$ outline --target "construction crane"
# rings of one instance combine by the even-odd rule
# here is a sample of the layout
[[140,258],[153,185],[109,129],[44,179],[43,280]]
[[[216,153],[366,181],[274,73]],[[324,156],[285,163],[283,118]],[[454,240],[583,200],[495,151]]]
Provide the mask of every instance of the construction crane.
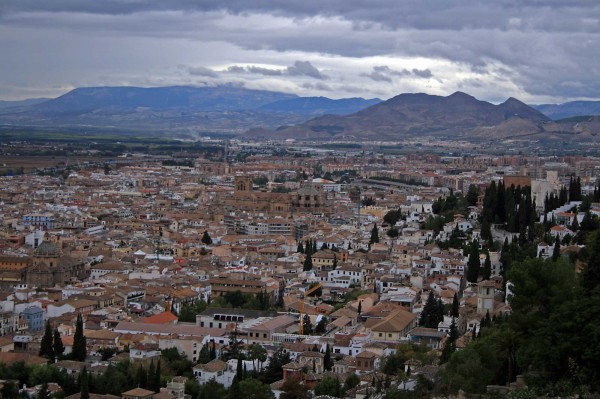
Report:
[[304,335],[304,310],[305,300],[306,296],[307,296],[312,293],[323,287],[322,283],[318,283],[318,284],[306,291],[300,302],[300,320],[299,333],[300,335]]

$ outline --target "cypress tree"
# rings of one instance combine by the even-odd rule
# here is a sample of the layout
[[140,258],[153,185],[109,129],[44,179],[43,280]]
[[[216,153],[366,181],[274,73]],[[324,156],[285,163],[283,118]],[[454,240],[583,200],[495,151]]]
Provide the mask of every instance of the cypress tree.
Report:
[[303,271],[308,271],[312,270],[313,266],[312,257],[311,253],[307,253],[306,256],[303,266]]
[[59,358],[63,355],[65,348],[62,341],[61,336],[57,328],[55,328],[53,338],[53,345],[54,353],[57,358]]
[[156,366],[155,373],[153,379],[153,384],[155,392],[160,392],[160,389],[162,385],[161,382],[161,364],[160,359],[159,359]]
[[479,256],[479,244],[477,240],[472,243],[469,255],[467,265],[467,281],[473,283],[477,283],[481,266]]
[[370,235],[369,245],[373,244],[374,243],[379,243],[379,235],[378,231],[377,224],[375,223],[371,231],[371,237]]
[[146,382],[147,380],[146,388],[154,392],[156,392],[154,389],[154,385],[155,367],[152,359],[149,367],[147,373]]
[[233,379],[228,394],[227,399],[242,399],[244,396],[240,388],[239,380],[236,374]]
[[213,360],[217,358],[216,347],[214,342],[213,341],[210,351],[210,360]]
[[487,253],[486,256],[482,273],[483,280],[489,280],[491,276],[491,262],[489,253]]
[[304,249],[302,241],[299,241],[297,248],[297,252],[300,253],[304,253]]
[[87,370],[85,366],[81,372],[80,377],[80,399],[90,399],[89,390],[89,378]]
[[331,350],[330,349],[329,343],[327,343],[325,352],[324,357],[324,366],[325,370],[330,371],[332,368]]
[[334,252],[334,257],[332,267],[333,271],[334,270],[337,268],[338,264],[337,257],[335,253]]
[[84,361],[87,355],[86,338],[83,333],[83,320],[81,314],[78,314],[77,318],[73,344],[72,351],[72,359],[79,361]]
[[48,358],[50,362],[54,363],[55,355],[53,347],[53,336],[52,331],[49,320],[47,320],[45,326],[45,331],[41,341],[40,346],[39,356]]
[[243,379],[243,365],[241,356],[239,356],[237,360],[236,375],[236,377],[238,380],[239,381]]
[[453,297],[452,307],[451,309],[451,313],[450,315],[455,318],[458,318],[459,316],[459,311],[460,305],[458,300],[457,293],[455,293]]
[[556,261],[559,259],[560,255],[560,240],[558,236],[555,241],[555,243],[552,255],[552,261]]

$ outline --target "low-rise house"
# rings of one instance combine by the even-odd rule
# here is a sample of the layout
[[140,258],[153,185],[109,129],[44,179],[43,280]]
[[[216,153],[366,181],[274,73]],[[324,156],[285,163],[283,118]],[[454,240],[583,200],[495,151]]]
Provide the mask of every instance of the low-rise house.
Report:
[[236,374],[236,371],[229,371],[227,362],[217,359],[215,359],[205,364],[198,364],[193,367],[193,373],[197,380],[202,385],[213,379],[217,382],[223,384],[227,388],[230,386]]

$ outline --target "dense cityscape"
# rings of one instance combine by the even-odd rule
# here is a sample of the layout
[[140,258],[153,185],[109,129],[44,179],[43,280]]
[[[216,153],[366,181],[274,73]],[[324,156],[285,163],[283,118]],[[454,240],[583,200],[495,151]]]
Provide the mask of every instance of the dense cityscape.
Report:
[[[594,392],[598,369],[586,342],[593,342],[594,315],[600,205],[597,181],[600,159],[574,156],[460,155],[461,143],[454,143],[454,157],[415,152],[405,155],[373,151],[371,144],[326,150],[310,143],[264,143],[259,147],[248,142],[212,140],[196,153],[153,154],[125,152],[110,159],[109,154],[94,154],[102,162],[79,161],[84,154],[70,146],[64,159],[40,155],[38,168],[5,169],[0,192],[2,313],[0,358],[3,396],[145,398],[282,397],[398,398],[455,395],[459,392],[499,395],[553,393],[557,395]],[[590,324],[573,326],[551,323],[565,312],[590,320]],[[10,155],[32,147],[13,142],[3,145],[2,152]],[[37,144],[38,149],[64,150],[60,144]],[[539,345],[555,346],[552,359]],[[568,331],[582,328],[576,339]]]

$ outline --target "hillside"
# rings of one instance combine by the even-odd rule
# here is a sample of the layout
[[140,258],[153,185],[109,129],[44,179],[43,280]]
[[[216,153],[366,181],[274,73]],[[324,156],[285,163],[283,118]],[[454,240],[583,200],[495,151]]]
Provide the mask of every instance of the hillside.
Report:
[[533,105],[532,107],[554,120],[564,119],[579,116],[600,115],[600,101],[574,101],[572,102],[568,102],[561,104],[547,104]]
[[38,103],[23,102],[9,108],[0,109],[0,125],[41,127],[98,128],[174,133],[204,132],[230,134],[238,134],[253,126],[274,128],[283,124],[299,124],[310,118],[328,113],[339,114],[348,114],[372,105],[380,100],[366,100],[358,98],[335,100],[324,98],[301,98],[294,94],[248,89],[226,86],[202,87],[174,86],[149,88],[131,87],[99,87],[77,88],[57,98]]
[[424,94],[402,94],[348,116],[337,116],[327,115],[313,119],[303,124],[270,131],[263,129],[255,129],[246,133],[244,137],[314,139],[395,140],[408,137],[429,136],[456,138],[465,138],[506,137],[536,134],[545,131],[546,125],[554,123],[546,116],[518,100],[511,98],[501,104],[497,105],[482,101],[462,92],[457,92],[446,97]]

